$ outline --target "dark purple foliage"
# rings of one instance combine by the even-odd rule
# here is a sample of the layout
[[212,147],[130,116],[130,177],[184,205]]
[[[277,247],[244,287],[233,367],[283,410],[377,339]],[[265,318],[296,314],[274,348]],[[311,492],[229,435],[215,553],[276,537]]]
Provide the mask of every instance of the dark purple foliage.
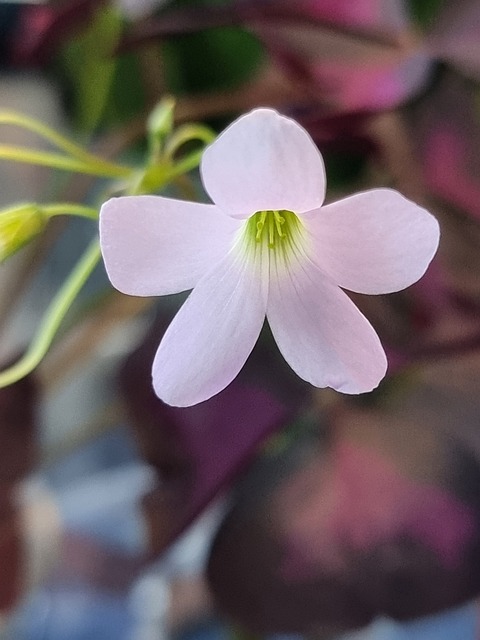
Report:
[[385,615],[402,620],[424,615],[455,605],[476,595],[480,589],[480,540],[479,535],[480,493],[470,488],[480,483],[479,459],[465,441],[450,431],[449,423],[459,407],[452,403],[445,412],[440,430],[435,422],[417,422],[424,414],[425,403],[433,410],[432,398],[423,397],[418,408],[398,415],[381,412],[343,411],[330,426],[329,438],[301,442],[283,456],[261,462],[244,484],[214,543],[208,573],[211,587],[221,609],[239,623],[256,632],[289,632],[334,634],[365,625],[376,616]]
[[193,407],[183,408],[170,407],[156,397],[151,386],[151,366],[165,323],[162,319],[153,329],[144,344],[128,358],[121,375],[121,385],[133,422],[134,431],[143,457],[158,470],[161,482],[157,491],[147,498],[147,507],[154,530],[152,544],[158,552],[189,524],[209,502],[231,483],[240,471],[249,464],[266,438],[286,425],[293,419],[307,396],[308,385],[298,381],[279,357],[272,357],[270,350],[258,344],[243,373],[221,393],[209,400]]

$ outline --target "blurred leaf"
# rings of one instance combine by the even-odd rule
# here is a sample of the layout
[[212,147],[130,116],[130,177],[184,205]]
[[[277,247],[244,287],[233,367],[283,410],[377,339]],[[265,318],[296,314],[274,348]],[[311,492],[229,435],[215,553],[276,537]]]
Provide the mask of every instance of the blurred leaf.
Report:
[[359,154],[355,155],[351,153],[332,152],[324,154],[326,173],[329,179],[329,189],[335,190],[350,185],[360,177],[365,167],[365,158]]
[[480,124],[472,85],[452,73],[446,73],[422,102],[418,104],[414,113],[416,138],[419,153],[424,169],[424,178],[427,185],[435,195],[476,217],[480,218]]
[[0,64],[4,65],[4,63],[9,61],[12,35],[15,31],[20,15],[20,7],[12,4],[6,4],[2,3],[0,6]]
[[[296,2],[292,12],[296,12],[312,19],[320,20],[324,19],[334,23],[360,27],[376,27],[380,30],[390,32],[398,30],[404,22],[405,13],[403,4],[403,0],[358,0],[354,3],[350,0],[301,0]],[[293,6],[289,0],[276,0],[274,7],[279,5],[286,11]]]
[[22,547],[21,519],[19,515],[18,485],[33,469],[38,455],[36,426],[37,396],[38,392],[36,382],[31,375],[14,384],[0,390],[0,565],[2,569],[2,578],[0,582],[0,612],[6,612],[14,606],[24,587],[25,556]]
[[32,376],[28,376],[13,384],[0,390],[0,485],[12,484],[20,480],[33,470],[38,454],[36,436],[36,418],[38,394],[36,382]]
[[67,0],[61,3],[38,4],[28,4],[22,7],[17,27],[11,45],[13,62],[22,65],[33,65],[44,64],[51,61],[58,52],[62,44],[66,43],[74,35],[87,25],[98,8],[105,4],[105,0]]
[[[272,13],[267,20],[252,20],[252,28],[265,43],[270,53],[295,82],[305,84],[326,108],[348,112],[389,109],[419,93],[429,78],[431,61],[427,53],[404,44],[412,41],[411,25],[402,14],[401,5],[397,3],[388,10],[384,2],[364,2],[359,12],[357,3],[339,3],[343,10],[336,15],[333,5],[311,2],[303,2],[297,16],[304,15],[304,20],[287,20]],[[329,19],[327,25],[314,21],[318,14]]]
[[[286,632],[305,633],[325,637],[364,625],[378,615],[404,620],[441,610],[472,598],[480,589],[480,458],[455,432],[455,417],[460,418],[458,402],[438,410],[434,398],[424,399],[417,407],[399,402],[394,412],[339,410],[327,439],[300,442],[284,456],[262,460],[246,479],[213,544],[207,575],[218,606],[239,624],[259,633]],[[430,402],[428,420],[425,413],[425,402]],[[446,428],[438,430],[438,420]]]
[[434,55],[454,65],[464,73],[476,79],[480,79],[480,3],[476,0],[451,0],[445,4],[444,10],[440,13],[427,38],[427,45],[430,52]]
[[184,0],[176,3],[175,7],[164,12],[158,18],[132,28],[121,41],[119,50],[136,48],[154,40],[162,43],[168,90],[174,93],[184,93],[226,89],[236,87],[250,78],[258,68],[263,59],[263,48],[256,37],[237,25],[243,26],[242,21],[237,14],[237,7],[224,0],[212,2]]
[[138,60],[134,54],[124,54],[116,58],[116,62],[115,71],[110,89],[110,93],[106,102],[103,117],[103,121],[108,124],[125,122],[143,110],[145,106],[145,89]]
[[21,592],[22,584],[22,546],[20,538],[18,508],[14,505],[14,501],[10,491],[0,490],[0,562],[2,569],[2,578],[0,581],[0,613],[6,613],[14,607]]
[[112,56],[121,34],[122,22],[118,11],[110,7],[101,7],[84,33],[67,45],[64,54],[64,61],[70,77],[75,97],[75,103],[76,117],[79,128],[87,133],[91,133],[99,123],[108,100],[115,72],[116,62]]
[[328,191],[333,192],[338,189],[351,188],[353,184],[363,178],[366,166],[376,152],[375,142],[368,131],[368,124],[373,116],[370,112],[360,112],[344,114],[327,115],[318,109],[317,104],[293,112],[293,117],[306,128],[312,138],[319,148],[324,159],[328,178]]
[[271,434],[286,426],[295,416],[308,396],[308,386],[298,381],[278,355],[272,357],[269,346],[258,344],[242,373],[222,392],[207,401],[193,407],[183,408],[170,407],[156,397],[151,386],[151,369],[153,358],[166,323],[164,315],[153,328],[144,344],[127,360],[121,374],[121,386],[132,420],[133,430],[139,444],[142,457],[156,468],[160,477],[159,489],[148,498],[146,506],[152,528],[152,544],[158,552],[184,529],[217,494],[230,484],[241,470],[251,462],[261,444]]
[[180,94],[184,93],[228,89],[237,86],[251,78],[262,59],[262,47],[254,36],[243,30],[233,27],[213,29],[199,33],[179,36],[163,41],[167,81],[169,91]]
[[217,3],[200,6],[185,1],[164,12],[158,19],[132,29],[121,42],[120,49],[134,48],[155,39],[164,39],[169,87],[174,92],[197,91],[228,87],[241,69],[246,79],[256,67],[249,62],[250,46],[246,36],[228,25],[241,25],[256,34],[297,82],[302,81],[318,94],[324,103],[347,109],[389,108],[419,91],[422,87],[430,67],[428,56],[404,46],[411,36],[402,3],[398,1],[366,0],[361,3],[304,1],[295,5],[281,0],[274,2],[246,0],[240,3]]
[[432,26],[435,22],[439,14],[445,3],[445,0],[408,0],[409,11],[413,19],[422,27],[426,29]]

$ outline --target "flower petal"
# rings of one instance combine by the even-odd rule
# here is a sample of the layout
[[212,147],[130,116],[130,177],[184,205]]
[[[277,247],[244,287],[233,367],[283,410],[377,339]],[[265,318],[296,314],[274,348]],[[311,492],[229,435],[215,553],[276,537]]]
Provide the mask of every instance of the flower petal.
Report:
[[177,200],[156,196],[131,196],[110,199],[102,207],[100,215],[100,235],[102,251],[108,275],[113,285],[120,291],[131,295],[144,296],[164,295],[191,289],[206,272],[222,259],[232,244],[234,235],[240,223],[223,214],[214,206]]
[[258,211],[287,209],[299,213],[321,206],[325,192],[325,171],[322,157],[309,135],[300,125],[270,109],[258,109],[240,118],[227,128],[204,152],[201,165],[201,175],[206,190],[216,205],[233,217],[246,218]]
[[166,331],[155,358],[153,366],[153,383],[157,395],[167,403],[176,406],[190,406],[206,400],[224,389],[237,375],[247,359],[258,337],[265,318],[267,277],[262,277],[261,264],[250,261],[232,251],[214,270],[201,279]]
[[379,294],[401,290],[415,282],[423,275],[437,249],[439,240],[439,225],[435,218],[424,209],[405,198],[397,192],[389,189],[375,189],[352,196],[309,213],[303,219],[312,239],[312,258],[320,269],[341,287],[360,293]]
[[278,346],[285,359],[300,377],[318,387],[331,387],[344,393],[354,394],[368,392],[377,386],[386,373],[386,357],[377,335],[370,324],[344,292],[333,284],[312,262],[294,259],[287,264],[272,263],[267,313],[267,318]]

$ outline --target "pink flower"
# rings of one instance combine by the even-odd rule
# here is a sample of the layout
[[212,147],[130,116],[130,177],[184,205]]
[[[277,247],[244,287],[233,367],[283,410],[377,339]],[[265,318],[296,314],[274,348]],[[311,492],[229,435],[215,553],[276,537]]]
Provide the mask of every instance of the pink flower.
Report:
[[374,329],[341,288],[372,295],[401,290],[421,278],[435,252],[440,238],[436,218],[391,189],[374,189],[323,207],[326,176],[322,157],[306,131],[293,121],[269,109],[258,109],[238,119],[205,150],[200,167],[203,183],[214,204],[201,204],[154,196],[115,197],[102,206],[100,222],[101,244],[107,272],[113,285],[122,292],[142,296],[164,295],[194,289],[165,333],[153,362],[153,384],[158,397],[175,406],[189,406],[205,400],[224,389],[239,373],[254,346],[266,316],[283,357],[300,377],[318,387],[330,387],[352,395],[373,390],[385,375],[387,364],[385,354]]

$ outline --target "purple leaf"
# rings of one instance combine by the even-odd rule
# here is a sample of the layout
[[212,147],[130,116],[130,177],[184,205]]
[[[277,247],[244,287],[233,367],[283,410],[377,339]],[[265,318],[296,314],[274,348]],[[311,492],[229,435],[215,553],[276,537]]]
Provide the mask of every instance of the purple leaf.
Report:
[[69,0],[58,6],[43,5],[37,6],[30,6],[24,9],[21,15],[21,20],[16,32],[11,54],[13,62],[18,65],[42,65],[46,63],[55,55],[62,44],[84,27],[105,0]]
[[19,526],[18,509],[15,507],[12,495],[11,486],[7,489],[3,489],[0,494],[0,562],[2,569],[2,579],[0,582],[0,612],[4,613],[10,610],[15,604],[21,593],[21,582],[23,575],[22,568],[22,544]]
[[[373,35],[356,36],[317,26],[313,23],[306,25],[287,24],[271,22],[255,24],[255,32],[264,41],[272,56],[294,79],[306,82],[315,96],[329,106],[342,111],[382,110],[396,106],[417,94],[422,90],[429,79],[432,66],[432,59],[422,51],[404,45],[402,40],[382,41]],[[409,36],[406,27],[403,39],[408,41]]]
[[417,124],[416,128],[419,150],[424,169],[424,178],[427,185],[435,195],[476,217],[480,217],[480,182],[478,178],[480,165],[480,127],[476,112],[475,97],[470,86],[460,78],[448,73],[434,91],[430,93],[417,110]]
[[[281,458],[264,461],[247,480],[214,542],[208,571],[211,588],[220,608],[239,624],[259,633],[284,632],[309,633],[320,630],[333,634],[364,625],[380,614],[404,620],[431,613],[467,600],[480,591],[479,564],[479,525],[480,501],[474,488],[480,477],[480,465],[470,449],[451,432],[438,431],[435,422],[419,422],[421,411],[415,416],[398,411],[394,415],[356,410],[339,413],[326,442],[303,442]],[[444,423],[456,413],[450,409]]]
[[31,375],[11,385],[0,390],[0,480],[1,484],[0,497],[0,565],[2,569],[2,579],[0,583],[0,612],[5,612],[13,607],[21,593],[24,574],[24,553],[22,542],[21,520],[19,516],[19,506],[15,496],[16,484],[26,476],[33,469],[38,453],[36,445],[36,424],[35,413],[37,397],[37,389],[35,381]]
[[445,3],[445,9],[441,12],[435,25],[426,40],[427,46],[432,55],[451,63],[468,75],[476,79],[480,79],[480,4],[475,0],[456,0]]
[[217,494],[231,483],[236,476],[251,460],[261,443],[271,434],[280,429],[291,421],[306,398],[309,387],[296,379],[279,357],[273,358],[268,347],[257,345],[245,371],[225,390],[211,399],[193,407],[177,408],[166,405],[155,396],[151,383],[151,363],[164,326],[162,321],[156,324],[145,342],[126,362],[121,375],[121,385],[132,417],[134,430],[143,457],[159,471],[162,485],[146,499],[146,507],[152,528],[155,548],[158,552],[184,529]]
[[34,467],[38,453],[36,445],[36,418],[37,386],[32,376],[28,376],[13,384],[0,390],[0,481],[3,485],[17,482],[28,474]]
[[[301,0],[295,3],[295,10],[299,13],[309,16],[313,19],[327,19],[332,22],[346,25],[372,27],[393,32],[401,30],[406,20],[406,15],[404,4],[397,0],[358,0],[354,2],[347,0]],[[284,5],[288,3],[276,0],[271,5]]]

